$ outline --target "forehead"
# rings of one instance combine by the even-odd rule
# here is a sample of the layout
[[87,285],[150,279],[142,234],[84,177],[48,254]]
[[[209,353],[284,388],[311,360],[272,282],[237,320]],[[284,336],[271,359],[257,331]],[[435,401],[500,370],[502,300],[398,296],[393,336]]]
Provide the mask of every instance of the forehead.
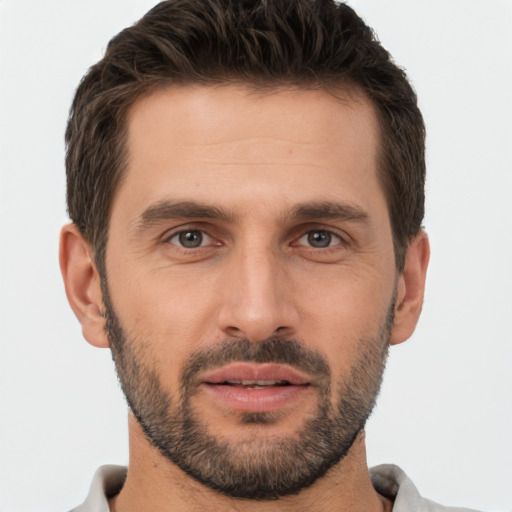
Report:
[[[287,137],[303,143],[345,144],[375,146],[379,130],[377,118],[373,103],[361,92],[353,86],[331,92],[324,89],[271,88],[260,90],[241,84],[222,84],[215,86],[204,86],[196,85],[171,87],[158,90],[136,101],[128,113],[129,151],[133,154],[143,148],[137,142],[148,143],[142,136],[149,129],[163,130],[162,136],[172,135],[176,143],[209,144],[233,143],[244,136],[267,137],[279,140]],[[233,140],[233,129],[241,136]]]
[[137,101],[130,110],[127,121],[127,171],[118,193],[134,206],[138,203],[155,203],[173,194],[184,195],[186,199],[211,202],[213,196],[219,201],[273,198],[284,203],[317,200],[339,199],[343,192],[363,196],[368,190],[379,193],[376,174],[379,140],[378,122],[373,105],[358,90],[340,91],[335,95],[323,90],[284,89],[271,91],[254,91],[243,85],[183,86],[159,90]]

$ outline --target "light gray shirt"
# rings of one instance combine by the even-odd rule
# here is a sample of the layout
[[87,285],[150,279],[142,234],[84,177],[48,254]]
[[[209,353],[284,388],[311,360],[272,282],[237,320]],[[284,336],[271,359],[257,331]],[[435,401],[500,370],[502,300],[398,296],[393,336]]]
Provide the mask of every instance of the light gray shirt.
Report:
[[[370,476],[375,489],[382,495],[394,501],[393,512],[478,512],[467,508],[445,507],[422,497],[412,482],[398,466],[385,464],[370,469]],[[121,466],[107,465],[99,468],[95,473],[89,493],[84,503],[70,512],[109,512],[108,499],[118,493],[122,487],[126,477],[126,467]]]

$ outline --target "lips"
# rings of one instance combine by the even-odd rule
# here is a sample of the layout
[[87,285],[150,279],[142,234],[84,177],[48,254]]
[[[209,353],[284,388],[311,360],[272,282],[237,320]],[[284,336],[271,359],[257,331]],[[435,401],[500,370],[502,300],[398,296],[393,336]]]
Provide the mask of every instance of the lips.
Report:
[[229,385],[242,388],[249,389],[264,389],[270,387],[283,386],[290,385],[289,381],[283,380],[228,380],[219,384],[225,385]]
[[224,367],[204,374],[201,378],[201,386],[221,407],[246,412],[274,412],[290,405],[310,389],[310,378],[299,371],[284,365],[272,364],[260,364],[234,363]]
[[222,368],[204,374],[201,379],[202,381],[210,384],[237,383],[274,383],[287,383],[290,385],[306,385],[310,383],[310,378],[301,372],[285,365],[273,364],[262,364],[234,363]]

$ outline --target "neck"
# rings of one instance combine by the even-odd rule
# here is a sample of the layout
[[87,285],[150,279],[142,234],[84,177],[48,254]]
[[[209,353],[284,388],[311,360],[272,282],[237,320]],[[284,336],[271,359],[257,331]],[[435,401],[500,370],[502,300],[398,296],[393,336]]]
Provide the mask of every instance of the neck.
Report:
[[137,421],[130,414],[130,460],[126,482],[119,495],[110,500],[111,512],[129,512],[135,510],[139,512],[182,512],[194,510],[207,510],[211,512],[261,512],[266,511],[289,512],[379,512],[391,510],[391,504],[376,492],[371,483],[367,468],[364,432],[359,434],[346,457],[312,485],[297,494],[270,501],[262,501],[230,498],[199,483],[161,455],[159,451],[148,442]]

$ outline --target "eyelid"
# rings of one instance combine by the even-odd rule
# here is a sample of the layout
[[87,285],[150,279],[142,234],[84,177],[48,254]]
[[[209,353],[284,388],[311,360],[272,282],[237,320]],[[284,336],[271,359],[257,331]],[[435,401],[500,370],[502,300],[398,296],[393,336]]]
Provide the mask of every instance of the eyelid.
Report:
[[335,247],[339,245],[345,245],[350,244],[351,238],[348,234],[341,230],[331,226],[319,225],[318,224],[312,225],[302,226],[302,227],[292,243],[292,245],[315,249],[316,250],[322,249],[320,248],[313,247],[307,244],[299,244],[299,239],[300,240],[308,235],[313,232],[324,232],[328,233],[340,241],[323,249],[326,250]]
[[[201,230],[193,229],[195,230],[190,229],[186,230],[179,231],[168,237],[167,242],[178,246],[183,249],[196,249],[207,246],[212,245],[211,243],[214,239],[207,233]],[[171,241],[175,238],[179,238],[180,235],[184,233],[188,233],[191,232],[200,232],[202,236],[201,244],[196,247],[186,247],[181,244],[182,243],[176,242]]]
[[[178,243],[170,242],[174,238],[185,232],[197,231],[202,233],[204,237],[208,239],[208,243],[198,246],[196,249],[202,248],[213,245],[225,245],[219,239],[218,235],[212,235],[209,226],[204,226],[203,223],[193,223],[179,225],[164,232],[160,239],[163,244],[170,243],[175,246],[184,249],[189,250],[189,248],[183,247]],[[328,233],[340,241],[324,248],[324,250],[341,245],[351,244],[351,237],[347,233],[331,226],[320,225],[316,224],[311,224],[297,228],[297,234],[291,242],[291,246],[298,246],[318,250],[322,248],[313,247],[307,244],[299,244],[298,242],[310,233],[315,231]]]
[[[178,236],[183,233],[196,231],[201,233],[203,237],[209,239],[208,243],[204,243],[199,246],[195,249],[203,248],[212,245],[221,245],[221,243],[203,226],[199,226],[196,224],[184,224],[168,230],[162,235],[161,239],[162,243],[167,244],[171,244],[182,249],[186,250],[190,250],[191,248],[184,247],[178,243],[171,242],[172,239]],[[212,243],[212,241],[217,241],[217,243]]]
[[[344,241],[341,236],[334,232],[329,230],[321,229],[316,229],[318,230],[312,229],[314,230],[310,230],[297,239],[296,244],[302,246],[310,248],[317,250],[328,249],[338,245],[343,244]],[[320,232],[327,233],[335,240],[330,240],[336,243],[329,243],[329,245],[325,247],[315,247],[308,243],[299,243],[304,238],[306,242],[310,234],[315,232]]]

